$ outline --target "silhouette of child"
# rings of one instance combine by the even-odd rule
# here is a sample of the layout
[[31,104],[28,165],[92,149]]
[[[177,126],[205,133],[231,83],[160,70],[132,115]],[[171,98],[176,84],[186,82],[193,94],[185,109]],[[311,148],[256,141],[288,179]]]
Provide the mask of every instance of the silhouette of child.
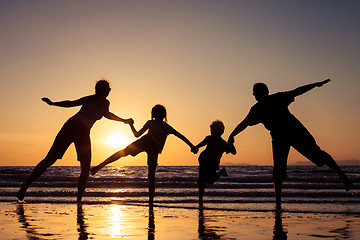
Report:
[[110,112],[109,111],[110,102],[106,99],[109,94],[111,89],[108,80],[98,80],[95,86],[95,94],[75,100],[69,100],[54,102],[47,98],[42,98],[42,100],[51,106],[65,107],[65,108],[81,106],[80,110],[66,122],[57,135],[52,146],[47,155],[43,160],[39,162],[27,180],[23,184],[17,194],[17,198],[22,201],[28,188],[30,187],[31,183],[43,174],[47,168],[54,164],[57,160],[62,158],[70,144],[74,143],[76,149],[78,160],[81,166],[81,172],[78,184],[78,194],[77,201],[80,203],[87,184],[89,173],[91,158],[91,153],[90,130],[95,122],[103,117],[111,120],[120,121],[125,123],[129,123],[133,121],[132,119],[123,119]]
[[199,159],[199,176],[198,180],[199,190],[199,205],[202,206],[203,204],[203,198],[206,184],[213,184],[221,176],[228,176],[225,168],[223,168],[219,171],[220,160],[224,152],[228,154],[229,153],[236,154],[236,150],[233,144],[228,143],[221,137],[224,132],[225,127],[222,121],[216,120],[210,125],[211,135],[205,137],[205,139],[195,146],[195,152],[196,154],[200,147],[206,146],[206,149],[200,154]]
[[157,105],[152,108],[151,115],[151,120],[148,120],[142,128],[138,132],[135,128],[132,121],[130,124],[132,130],[135,137],[139,137],[142,135],[148,130],[147,134],[132,143],[125,148],[115,153],[98,165],[92,168],[91,169],[91,174],[94,175],[101,169],[105,166],[121,158],[129,155],[134,156],[142,152],[146,152],[148,156],[147,161],[148,167],[149,189],[149,204],[152,205],[154,196],[155,188],[155,172],[158,162],[157,162],[159,153],[161,153],[167,138],[168,134],[173,134],[182,140],[191,147],[191,150],[194,151],[194,146],[186,137],[181,134],[168,124],[166,123],[166,119],[167,115],[165,107],[161,105]]

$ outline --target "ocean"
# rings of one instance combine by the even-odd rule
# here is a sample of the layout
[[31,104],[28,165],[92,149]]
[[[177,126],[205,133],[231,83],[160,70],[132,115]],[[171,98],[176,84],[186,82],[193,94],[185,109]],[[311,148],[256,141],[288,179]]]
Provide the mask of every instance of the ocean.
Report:
[[[341,167],[348,175],[354,184],[354,188],[346,193],[338,176],[326,167],[306,166],[288,166],[288,179],[283,186],[283,211],[305,213],[323,213],[360,214],[360,166],[345,166]],[[232,211],[274,211],[275,201],[272,180],[272,166],[225,166],[229,175],[228,177],[221,177],[218,182],[207,187],[205,191],[204,208]],[[117,167],[107,166],[94,176],[90,176],[83,202],[87,204],[106,204],[117,203],[133,205],[147,205],[148,201],[147,176],[147,166],[129,166]],[[176,208],[198,208],[198,191],[197,184],[198,166],[158,166],[156,175],[155,205]],[[77,194],[77,183],[80,170],[79,166],[53,166],[48,169],[41,178],[32,184],[25,197],[25,201],[29,203],[75,203]],[[13,202],[17,201],[15,196],[21,184],[31,173],[33,167],[0,167],[0,202]]]

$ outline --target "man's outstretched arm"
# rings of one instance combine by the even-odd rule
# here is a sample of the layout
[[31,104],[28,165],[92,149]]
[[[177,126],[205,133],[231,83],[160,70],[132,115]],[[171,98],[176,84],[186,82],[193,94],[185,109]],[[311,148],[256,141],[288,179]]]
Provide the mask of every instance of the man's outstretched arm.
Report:
[[318,82],[317,82],[310,84],[299,87],[289,92],[291,92],[295,97],[303,94],[311,90],[316,87],[320,87],[327,83],[331,81],[330,79],[326,79],[326,80]]
[[228,142],[229,144],[233,144],[234,142],[234,137],[238,134],[244,130],[249,126],[249,121],[247,116],[243,121],[239,123],[231,133],[229,137]]

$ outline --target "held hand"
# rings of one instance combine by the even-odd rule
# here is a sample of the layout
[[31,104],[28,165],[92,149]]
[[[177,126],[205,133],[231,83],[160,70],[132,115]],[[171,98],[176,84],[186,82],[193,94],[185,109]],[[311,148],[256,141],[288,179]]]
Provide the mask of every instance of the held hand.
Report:
[[318,83],[317,87],[320,87],[327,83],[331,81],[330,79],[327,79]]
[[126,124],[133,125],[134,124],[134,120],[131,118],[129,119],[127,119],[123,122]]
[[198,147],[194,146],[191,147],[191,152],[195,154],[197,154],[199,149]]
[[233,145],[235,141],[234,138],[235,137],[230,136],[228,140],[228,143],[232,145]]
[[43,97],[45,98],[40,99],[45,102],[49,105],[53,105],[53,103],[49,98]]

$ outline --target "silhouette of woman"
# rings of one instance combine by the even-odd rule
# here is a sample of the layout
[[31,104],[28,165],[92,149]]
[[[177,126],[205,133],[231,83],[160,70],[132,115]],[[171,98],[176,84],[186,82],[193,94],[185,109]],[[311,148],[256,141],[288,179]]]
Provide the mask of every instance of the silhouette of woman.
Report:
[[41,176],[47,168],[54,164],[57,160],[62,158],[65,152],[71,143],[74,143],[76,149],[78,161],[80,162],[81,168],[81,172],[78,184],[78,191],[77,202],[80,203],[85,190],[89,174],[91,154],[90,129],[96,121],[104,117],[108,119],[126,123],[130,123],[133,119],[123,119],[110,112],[109,111],[110,102],[106,99],[109,94],[111,89],[108,81],[103,79],[96,82],[95,89],[95,94],[83,97],[76,100],[69,100],[54,102],[47,98],[42,98],[42,100],[51,106],[66,107],[64,108],[81,106],[81,109],[65,123],[57,135],[50,150],[44,159],[38,163],[27,180],[22,185],[17,194],[17,198],[22,201],[28,188],[30,187],[31,183]]

